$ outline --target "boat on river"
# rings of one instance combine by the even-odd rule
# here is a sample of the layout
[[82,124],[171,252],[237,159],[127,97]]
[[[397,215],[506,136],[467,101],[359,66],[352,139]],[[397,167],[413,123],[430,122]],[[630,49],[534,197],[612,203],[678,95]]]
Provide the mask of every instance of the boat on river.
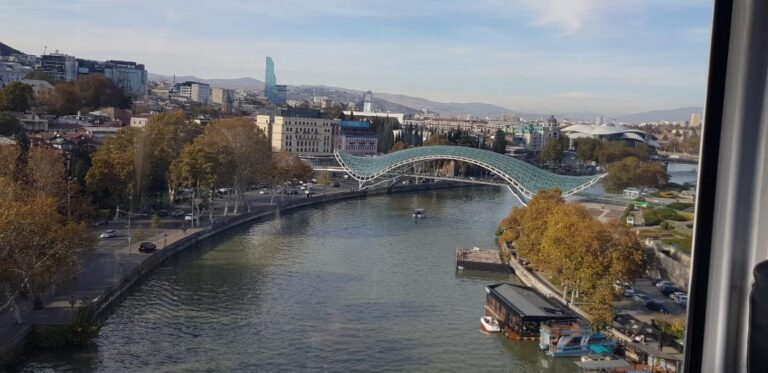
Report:
[[496,333],[500,332],[500,327],[498,321],[493,318],[489,316],[484,316],[480,318],[481,326],[481,330],[488,333]]
[[550,322],[542,322],[540,328],[540,338],[539,345],[540,349],[550,356],[556,357],[563,356],[577,356],[592,355],[596,354],[606,356],[613,354],[616,347],[616,342],[610,339],[604,334],[600,332],[595,333],[587,323],[579,320],[559,322],[554,321]]
[[420,208],[416,209],[414,209],[413,214],[412,213],[413,218],[420,219],[424,217],[424,214],[425,210]]

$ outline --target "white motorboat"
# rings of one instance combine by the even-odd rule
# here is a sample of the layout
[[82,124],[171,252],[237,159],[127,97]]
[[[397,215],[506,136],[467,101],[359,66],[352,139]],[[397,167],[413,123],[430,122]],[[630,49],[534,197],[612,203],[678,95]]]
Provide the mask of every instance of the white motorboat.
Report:
[[419,219],[424,217],[424,209],[420,209],[414,209],[412,216],[415,218]]
[[497,333],[501,331],[498,321],[493,318],[489,316],[484,316],[480,318],[481,326],[481,330],[488,333]]

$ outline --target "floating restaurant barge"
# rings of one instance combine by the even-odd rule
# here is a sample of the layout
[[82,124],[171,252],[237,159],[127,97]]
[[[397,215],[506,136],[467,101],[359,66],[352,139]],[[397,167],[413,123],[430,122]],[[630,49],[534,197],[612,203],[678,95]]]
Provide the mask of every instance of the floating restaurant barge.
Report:
[[473,270],[503,273],[511,273],[511,270],[509,266],[503,263],[497,250],[482,250],[478,248],[467,249],[463,248],[458,248],[456,251],[456,263],[457,269]]
[[540,337],[540,327],[542,322],[555,321],[565,321],[574,320],[575,316],[544,297],[531,288],[507,283],[486,286],[486,299],[485,310],[486,314],[491,316],[498,320],[504,334],[511,339],[538,341]]

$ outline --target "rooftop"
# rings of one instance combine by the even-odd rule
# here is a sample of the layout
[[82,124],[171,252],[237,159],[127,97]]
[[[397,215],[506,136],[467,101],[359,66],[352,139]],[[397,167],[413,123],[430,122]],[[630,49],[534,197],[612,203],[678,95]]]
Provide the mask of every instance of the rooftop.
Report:
[[488,286],[491,292],[496,294],[502,301],[515,310],[523,317],[554,319],[564,319],[573,318],[573,316],[551,303],[531,288],[505,283],[493,285]]

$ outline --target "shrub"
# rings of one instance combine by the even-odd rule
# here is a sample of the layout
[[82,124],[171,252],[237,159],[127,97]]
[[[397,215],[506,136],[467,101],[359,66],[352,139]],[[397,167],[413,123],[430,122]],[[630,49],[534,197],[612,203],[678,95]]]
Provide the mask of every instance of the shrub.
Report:
[[661,220],[654,209],[652,208],[645,208],[641,211],[643,211],[643,216],[645,223],[646,226],[650,226],[657,225],[661,223]]
[[685,210],[691,207],[693,207],[693,203],[673,202],[666,206],[668,208],[675,210]]
[[660,219],[674,221],[685,221],[686,219],[682,216],[679,215],[676,211],[669,208],[658,208],[654,210],[656,214]]

